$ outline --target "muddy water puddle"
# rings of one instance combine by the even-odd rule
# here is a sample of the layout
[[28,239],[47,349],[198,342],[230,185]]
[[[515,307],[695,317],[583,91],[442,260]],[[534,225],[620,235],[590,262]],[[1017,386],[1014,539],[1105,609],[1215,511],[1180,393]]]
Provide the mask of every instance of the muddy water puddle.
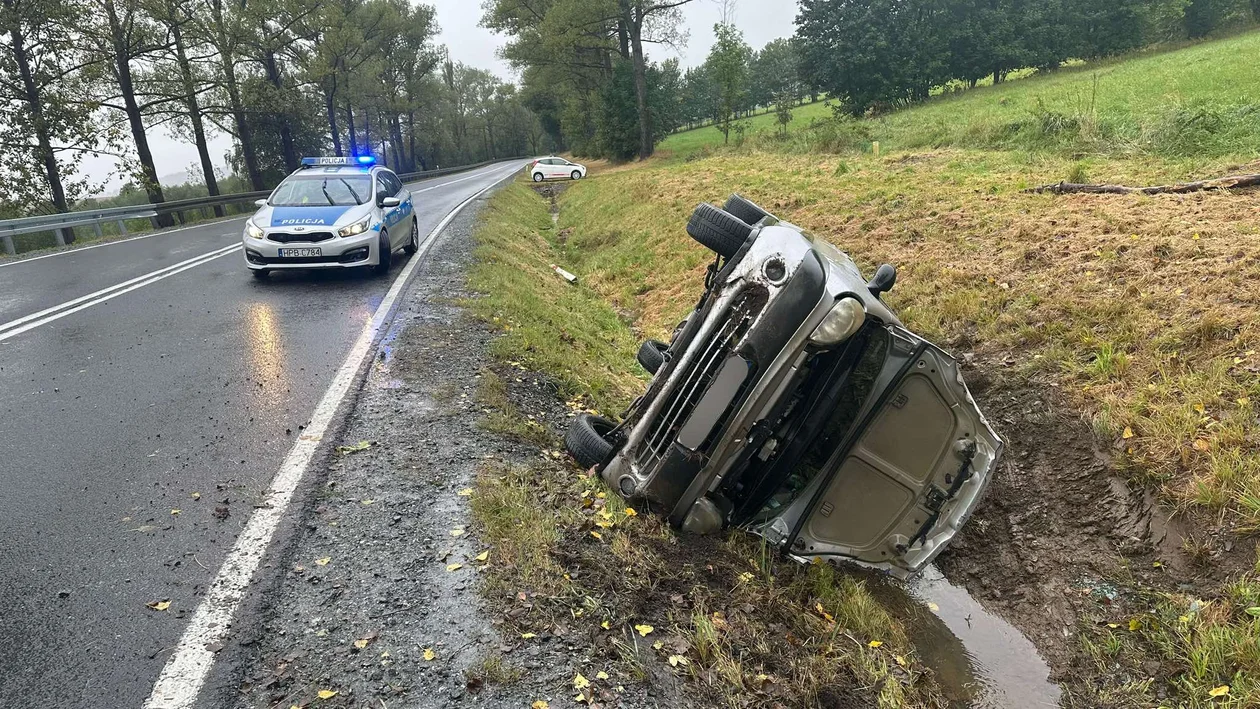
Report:
[[871,583],[876,594],[902,619],[922,661],[935,671],[941,687],[955,709],[1008,709],[1014,707],[1059,707],[1060,687],[1049,680],[1050,669],[1029,639],[1002,618],[988,612],[963,588],[953,584],[933,565],[906,584],[883,577]]

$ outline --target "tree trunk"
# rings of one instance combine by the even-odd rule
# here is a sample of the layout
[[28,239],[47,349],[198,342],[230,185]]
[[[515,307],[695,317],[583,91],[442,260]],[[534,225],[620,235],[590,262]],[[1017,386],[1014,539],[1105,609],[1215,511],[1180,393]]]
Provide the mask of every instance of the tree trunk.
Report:
[[[6,28],[11,36],[13,57],[18,68],[23,87],[24,99],[31,117],[37,143],[35,154],[43,165],[45,176],[48,182],[52,204],[57,213],[69,211],[58,164],[51,143],[51,137],[43,106],[41,92],[34,80],[24,34],[17,11],[14,7],[14,0],[2,0],[12,21],[11,25]],[[66,242],[74,242],[73,229],[65,229]]]
[[[145,191],[151,204],[159,204],[165,201],[158,178],[152,154],[148,144],[142,113],[136,100],[134,86],[130,68],[130,53],[126,33],[119,20],[113,0],[106,0],[105,7],[113,44],[114,56],[113,68],[136,149],[138,159],[141,164]],[[174,225],[172,214],[163,212],[156,217],[158,227],[169,227]]]
[[357,156],[359,152],[358,150],[356,130],[354,119],[353,110],[347,100],[346,111],[348,134],[348,148],[351,157]]
[[414,110],[408,110],[408,146],[409,158],[408,165],[410,173],[417,171],[417,159],[415,143]]
[[222,2],[217,1],[212,4],[213,18],[217,32],[217,40],[224,86],[228,95],[231,112],[246,169],[252,188],[257,191],[265,189],[253,142],[251,131],[246,118],[235,69],[235,55],[231,48],[235,45],[228,37],[222,10]]
[[[298,168],[298,158],[287,111],[279,112],[279,129],[282,146],[282,153],[286,168],[290,173]],[[283,94],[282,79],[274,51],[268,49],[265,54],[264,61],[265,71],[269,82],[276,88],[278,93]]]
[[402,137],[401,124],[398,116],[394,114],[390,116],[391,141],[394,147],[395,161],[395,165],[397,169],[405,172],[410,171]]
[[[211,158],[208,151],[208,146],[190,65],[187,57],[181,29],[178,23],[174,23],[171,27],[174,44],[185,95],[185,101],[207,189],[210,196],[215,196],[220,194]],[[225,216],[224,208],[220,204],[213,207],[216,218]]]
[[637,109],[638,113],[640,137],[639,159],[646,159],[652,155],[654,148],[652,137],[652,121],[647,98],[646,63],[642,43],[642,31],[643,17],[632,18],[629,0],[620,0],[626,21],[630,22],[629,26]]
[[619,21],[617,26],[620,54],[623,59],[630,59],[629,35],[626,24],[627,20],[624,18]]
[[325,106],[335,153],[337,157],[344,157],[337,120],[336,109],[334,97],[335,87],[335,79],[332,88],[324,91]]

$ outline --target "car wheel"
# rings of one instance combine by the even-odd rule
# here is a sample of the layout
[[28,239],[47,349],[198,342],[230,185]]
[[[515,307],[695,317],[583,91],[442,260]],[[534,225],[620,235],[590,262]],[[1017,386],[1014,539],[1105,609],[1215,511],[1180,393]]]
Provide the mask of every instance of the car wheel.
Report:
[[270,270],[266,269],[251,269],[251,273],[254,278],[259,279],[265,279],[270,275]]
[[582,176],[579,170],[574,170],[571,174],[571,179],[575,181],[581,179]]
[[418,239],[418,221],[413,217],[411,228],[411,236],[408,244],[404,246],[404,252],[410,256],[416,254],[419,246]]
[[754,203],[737,194],[732,194],[725,203],[724,210],[747,224],[752,225],[757,223],[770,214]]
[[751,233],[752,227],[729,213],[706,203],[702,203],[696,207],[687,225],[687,231],[695,240],[728,259],[734,256],[741,248]]
[[378,264],[372,267],[372,272],[378,276],[388,274],[391,266],[392,256],[392,251],[389,240],[388,234],[382,229],[380,236],[378,247],[380,253],[379,256]]
[[538,172],[533,174],[533,182],[540,182],[544,180],[542,173]]
[[650,339],[643,342],[640,347],[637,354],[637,359],[643,368],[652,374],[656,374],[667,359],[665,353],[670,346],[666,343]]
[[565,445],[567,450],[584,469],[602,465],[613,454],[615,444],[607,438],[616,425],[610,420],[587,413],[582,413],[573,419],[565,435]]

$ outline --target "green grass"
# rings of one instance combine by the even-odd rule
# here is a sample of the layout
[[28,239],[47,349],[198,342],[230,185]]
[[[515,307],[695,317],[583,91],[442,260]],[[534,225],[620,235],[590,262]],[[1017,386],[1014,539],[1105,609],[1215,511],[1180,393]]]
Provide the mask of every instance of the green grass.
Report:
[[[676,133],[669,136],[658,146],[661,151],[682,155],[691,154],[704,147],[723,144],[723,134],[716,126],[711,125]],[[821,100],[817,102],[804,104],[793,109],[793,120],[789,125],[789,129],[798,129],[808,125],[813,119],[824,119],[832,117],[832,112],[826,102]],[[745,119],[751,132],[772,132],[777,129],[777,119],[774,110]],[[735,140],[736,135],[732,131],[731,140]]]

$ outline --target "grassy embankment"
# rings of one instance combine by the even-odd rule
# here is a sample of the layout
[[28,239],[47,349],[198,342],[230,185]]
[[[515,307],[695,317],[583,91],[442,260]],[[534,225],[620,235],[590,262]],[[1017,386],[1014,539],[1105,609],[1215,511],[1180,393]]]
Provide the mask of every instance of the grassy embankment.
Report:
[[[744,534],[683,544],[660,518],[630,509],[598,479],[563,462],[531,426],[520,430],[495,421],[518,410],[496,376],[478,395],[491,411],[488,425],[543,446],[546,456],[530,466],[487,465],[472,496],[473,513],[492,548],[486,593],[509,609],[510,626],[526,640],[561,631],[569,642],[591,648],[588,661],[573,669],[593,684],[581,692],[595,701],[615,687],[667,672],[694,680],[685,693],[716,706],[803,705],[857,696],[885,707],[934,706],[936,688],[918,663],[905,631],[857,580],[823,564],[807,567],[777,559]],[[503,331],[492,347],[502,362],[549,373],[573,406],[618,411],[645,383],[633,356],[638,344],[625,319],[597,290],[566,285],[547,266],[568,253],[549,213],[549,204],[526,183],[516,182],[495,196],[482,214],[472,288],[488,295],[470,300],[468,308]]]
[[[1212,526],[1245,533],[1260,529],[1260,433],[1253,401],[1260,392],[1260,333],[1256,318],[1260,253],[1254,193],[1149,197],[1028,195],[1023,187],[1066,179],[1146,184],[1254,170],[1260,144],[1260,81],[1250,58],[1260,54],[1260,34],[1251,34],[1171,52],[1063,72],[954,96],[883,118],[804,131],[796,121],[788,140],[756,135],[740,150],[707,149],[695,160],[703,135],[678,134],[662,144],[662,159],[611,169],[561,195],[560,240],[534,197],[517,186],[496,201],[513,209],[485,248],[504,253],[479,271],[483,291],[514,279],[520,290],[485,300],[482,314],[510,322],[501,353],[558,375],[570,395],[590,389],[590,403],[612,412],[637,385],[623,363],[632,361],[633,344],[616,314],[632,320],[645,336],[664,336],[691,306],[708,254],[681,229],[696,201],[718,201],[734,189],[850,251],[865,270],[885,261],[897,264],[902,274],[890,299],[909,326],[952,349],[1003,361],[1034,386],[1056,389],[1074,405],[1134,479],[1157,487],[1165,500]],[[1152,656],[1173,669],[1161,671],[1180,706],[1260,703],[1260,588],[1246,576],[1204,602],[1177,593],[1154,596],[1151,615],[1131,626],[1084,633],[1100,671]],[[1152,682],[1135,681],[1113,688],[1125,703],[1157,705]],[[565,291],[544,268],[554,258],[583,277],[583,288]],[[541,345],[558,339],[578,345],[558,352]],[[881,140],[883,156],[869,154],[869,140]],[[1214,698],[1209,692],[1226,683],[1231,693]],[[495,260],[502,273],[487,276]]]

